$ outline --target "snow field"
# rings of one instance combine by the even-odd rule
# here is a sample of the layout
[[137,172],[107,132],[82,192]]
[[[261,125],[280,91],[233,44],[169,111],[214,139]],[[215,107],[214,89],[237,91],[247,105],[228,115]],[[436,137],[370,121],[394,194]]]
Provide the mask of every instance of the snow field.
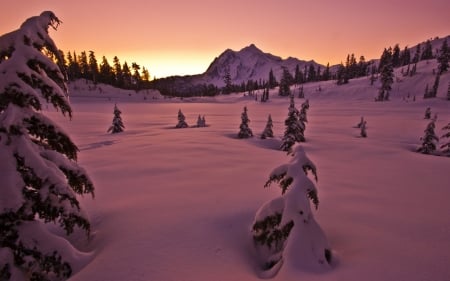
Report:
[[[269,103],[257,103],[252,98],[237,96],[213,100],[208,103],[149,103],[119,102],[126,131],[120,134],[105,134],[112,119],[113,102],[88,102],[73,96],[74,119],[60,121],[80,148],[80,163],[89,173],[96,185],[96,199],[83,201],[93,221],[94,236],[89,244],[80,246],[96,254],[92,262],[73,276],[70,280],[258,280],[248,229],[259,206],[281,194],[278,187],[263,188],[271,169],[290,160],[289,156],[278,150],[289,103],[287,98],[278,98],[273,94]],[[390,102],[376,103],[367,98],[363,100],[349,90],[348,98],[328,99],[326,88],[316,96],[308,95],[311,106],[307,117],[305,151],[318,168],[319,209],[313,213],[338,257],[338,264],[328,272],[313,272],[302,269],[292,272],[281,272],[273,280],[447,280],[450,275],[448,268],[450,226],[448,222],[449,206],[450,159],[414,153],[427,123],[423,118],[424,109],[430,105],[433,112],[439,112],[436,132],[440,135],[440,130],[450,119],[450,104],[439,99],[405,103],[398,96]],[[246,104],[255,138],[237,139],[242,109]],[[198,114],[205,115],[209,127],[176,129],[178,108],[182,110],[189,125],[194,126]],[[269,113],[273,115],[275,139],[259,139]],[[362,115],[368,123],[368,138],[359,138],[359,129],[354,128]],[[56,114],[49,113],[55,119],[61,118]]]

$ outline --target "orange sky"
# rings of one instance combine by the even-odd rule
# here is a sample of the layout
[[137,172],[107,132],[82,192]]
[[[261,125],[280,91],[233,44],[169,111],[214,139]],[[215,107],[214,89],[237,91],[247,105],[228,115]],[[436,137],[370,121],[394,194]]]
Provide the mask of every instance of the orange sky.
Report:
[[403,48],[436,36],[443,37],[450,34],[450,0],[411,1],[391,0],[366,1],[362,0],[214,0],[116,0],[112,1],[104,0],[10,0],[2,1],[0,13],[0,35],[14,30],[27,18],[39,14],[44,10],[51,10],[64,22],[58,31],[51,34],[59,48],[65,51],[94,51],[99,61],[104,54],[110,63],[116,54],[122,62],[136,62],[149,70],[152,77],[162,77],[172,75],[197,74],[204,72],[212,60],[227,48],[238,50],[252,43],[264,51],[283,57],[293,56],[305,60],[313,59],[322,64],[337,64],[344,60],[349,52],[357,56],[364,55],[366,59],[379,58],[384,47],[392,46],[397,43]]

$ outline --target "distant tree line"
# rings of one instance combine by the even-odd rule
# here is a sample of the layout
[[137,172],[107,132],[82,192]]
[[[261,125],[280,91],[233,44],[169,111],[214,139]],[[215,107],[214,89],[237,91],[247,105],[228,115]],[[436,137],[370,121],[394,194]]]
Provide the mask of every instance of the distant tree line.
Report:
[[65,53],[61,51],[65,66],[67,70],[69,81],[73,81],[79,79],[85,79],[93,81],[95,83],[102,83],[112,85],[119,88],[128,89],[133,89],[138,90],[150,88],[150,75],[148,70],[135,62],[132,62],[130,66],[126,61],[122,64],[117,56],[114,56],[112,65],[104,55],[99,63],[94,51],[82,51],[79,55],[74,51]]

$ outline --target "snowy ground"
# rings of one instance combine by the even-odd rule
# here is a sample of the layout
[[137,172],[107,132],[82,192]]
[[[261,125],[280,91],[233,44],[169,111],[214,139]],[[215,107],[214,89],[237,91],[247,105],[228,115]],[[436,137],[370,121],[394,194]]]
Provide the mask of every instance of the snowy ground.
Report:
[[[289,162],[289,156],[278,150],[289,103],[288,98],[279,98],[273,93],[269,103],[260,103],[241,95],[204,100],[169,102],[159,99],[120,99],[109,89],[91,99],[75,90],[71,100],[74,111],[74,119],[68,122],[52,111],[47,114],[66,128],[80,149],[79,162],[86,168],[96,185],[96,198],[82,200],[93,222],[94,235],[88,244],[73,237],[81,251],[91,255],[91,261],[69,280],[76,281],[106,280],[110,281],[137,280],[177,281],[184,280],[258,280],[252,255],[249,229],[256,211],[262,204],[280,194],[278,187],[262,188],[274,166]],[[318,169],[319,208],[315,213],[315,218],[324,230],[338,258],[337,264],[328,272],[316,272],[300,269],[296,272],[281,271],[273,280],[434,281],[450,281],[450,158],[424,155],[414,152],[427,124],[423,117],[426,106],[438,113],[437,134],[444,134],[440,129],[450,121],[450,103],[441,97],[433,100],[422,100],[424,85],[422,79],[433,81],[430,74],[428,78],[420,76],[395,84],[391,102],[373,103],[376,90],[366,78],[351,81],[349,85],[337,87],[330,82],[321,83],[322,92],[315,92],[319,84],[309,84],[305,89],[311,105],[308,115],[305,150]],[[248,107],[251,128],[257,136],[263,131],[268,113],[272,114],[276,138],[265,140],[256,137],[244,140],[236,138],[243,106]],[[124,133],[111,135],[105,132],[111,124],[114,102],[118,102],[126,129]],[[205,115],[208,128],[174,129],[179,108],[184,112],[188,125],[195,125],[199,114]],[[354,128],[363,115],[368,123],[368,138],[360,138],[358,129]],[[441,77],[441,93],[445,92],[450,76]],[[408,103],[401,99],[409,93],[411,97]],[[417,95],[417,101],[412,103],[412,95]],[[303,100],[296,99],[297,108]]]

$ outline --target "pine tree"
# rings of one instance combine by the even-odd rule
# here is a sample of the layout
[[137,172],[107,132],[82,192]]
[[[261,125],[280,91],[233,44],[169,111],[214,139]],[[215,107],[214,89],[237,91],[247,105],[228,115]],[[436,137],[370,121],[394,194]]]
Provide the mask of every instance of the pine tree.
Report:
[[433,59],[433,52],[431,42],[430,40],[427,40],[425,44],[424,50],[423,51],[421,55],[421,60],[426,60]]
[[362,124],[363,126],[364,121],[364,117],[362,115],[360,121],[356,126],[356,128],[361,128]]
[[447,100],[450,100],[450,83],[449,81],[448,87],[447,96]]
[[270,89],[271,89],[275,88],[278,84],[278,83],[273,73],[272,69],[270,69],[268,81],[268,85]]
[[409,65],[411,62],[411,56],[410,51],[406,45],[404,49],[401,53],[400,56],[400,62],[402,66]]
[[430,119],[431,117],[431,108],[429,107],[427,107],[426,111],[425,109],[424,119]]
[[429,96],[430,97],[432,98],[437,96],[438,88],[439,88],[440,78],[440,74],[437,74],[435,78],[435,79],[432,90],[430,91]]
[[106,83],[104,84],[109,84],[113,85],[115,81],[114,80],[114,75],[113,70],[105,56],[103,56],[102,59],[102,61],[100,65],[99,74],[99,82]]
[[85,51],[82,51],[80,54],[79,62],[80,68],[81,78],[88,79],[89,79],[89,67],[87,55]]
[[181,110],[182,109],[179,109],[178,114],[178,122],[176,126],[176,128],[187,128],[188,126],[188,125],[185,120],[185,117]]
[[291,85],[293,80],[292,76],[289,72],[287,68],[283,68],[283,71],[282,76],[280,80],[279,87],[279,95],[282,96],[288,96],[291,94],[290,85]]
[[299,112],[295,105],[294,97],[291,94],[290,101],[290,105],[288,109],[288,116],[284,123],[286,127],[280,148],[283,151],[291,152],[293,145],[297,142],[304,142],[305,140],[304,134],[305,128],[305,124],[299,120]]
[[131,71],[126,61],[125,61],[122,67],[122,75],[123,87],[126,88],[130,88],[131,83],[132,79]]
[[264,130],[261,135],[261,139],[272,138],[274,137],[273,132],[273,122],[270,114],[269,114],[267,122]]
[[208,126],[206,124],[206,120],[204,114],[201,119],[202,126],[204,127]]
[[304,89],[302,84],[299,88],[298,98],[302,98],[301,99],[305,98]]
[[78,148],[60,127],[42,113],[42,101],[50,103],[64,115],[71,118],[72,110],[67,99],[68,92],[66,84],[67,78],[61,54],[48,33],[49,26],[56,30],[61,22],[53,12],[46,11],[37,16],[27,19],[18,30],[0,36],[0,179],[0,280],[46,280],[67,279],[72,273],[71,263],[82,259],[63,235],[55,235],[47,230],[46,224],[57,224],[67,235],[79,228],[90,234],[90,224],[81,209],[77,196],[84,194],[93,194],[94,190],[93,184],[84,170],[77,162]]
[[93,51],[89,51],[88,68],[89,76],[87,77],[95,83],[99,82],[98,81],[98,76],[99,72],[98,63],[94,52]]
[[379,89],[379,94],[376,100],[377,101],[385,101],[389,100],[389,93],[392,88],[392,83],[393,85],[394,79],[393,68],[391,63],[387,63],[382,69],[381,73],[381,77],[380,79],[382,84],[380,90]]
[[307,111],[309,108],[309,101],[307,98],[301,105],[301,109],[299,115],[299,121],[302,123],[306,123],[308,122],[307,117]]
[[139,72],[140,68],[140,65],[136,64],[138,63],[133,62],[132,65],[133,72],[132,77],[132,84],[134,85],[134,89],[137,90],[139,90],[141,85],[141,76]]
[[123,87],[124,83],[124,79],[122,71],[122,67],[119,58],[116,56],[114,56],[113,61],[113,66],[115,78],[115,82],[116,83],[112,84],[120,88]]
[[449,49],[447,44],[447,40],[445,39],[441,47],[440,52],[437,58],[438,62],[438,75],[439,75],[447,71],[448,71],[449,65],[450,53],[450,49]]
[[241,119],[240,130],[238,134],[238,137],[241,138],[248,138],[253,136],[252,130],[251,130],[249,126],[250,120],[248,117],[247,111],[247,107],[245,105],[244,110],[241,115]]
[[117,133],[123,132],[125,127],[122,121],[121,115],[121,111],[118,109],[117,104],[115,104],[113,113],[114,115],[112,122],[112,124],[106,132]]
[[412,63],[417,64],[415,63],[419,62],[421,53],[421,44],[418,44],[416,48],[416,51],[414,56],[412,60]]
[[427,126],[424,131],[425,135],[421,138],[422,144],[417,150],[419,152],[425,154],[434,154],[436,150],[439,139],[435,133],[435,123],[436,119],[434,117]]
[[205,116],[198,115],[197,123],[197,127],[206,127],[206,123]]
[[224,93],[227,94],[231,93],[232,91],[232,82],[230,70],[230,67],[227,65],[225,68],[225,73],[223,79],[225,85],[224,89]]
[[400,60],[400,48],[398,44],[396,44],[393,49],[392,56],[392,63],[394,67],[398,67],[402,65],[401,61]]
[[429,89],[429,85],[427,83],[425,88],[424,95],[424,99],[429,98],[431,97]]
[[[260,276],[266,278],[275,276],[281,268],[285,259],[290,259],[289,265],[294,262],[294,266],[306,266],[306,264],[297,264],[306,261],[316,262],[318,266],[328,268],[333,258],[329,244],[323,231],[315,220],[312,211],[311,202],[317,210],[319,202],[317,188],[312,180],[307,176],[310,171],[317,183],[317,170],[313,162],[309,159],[301,146],[297,145],[292,152],[293,156],[290,162],[276,167],[271,173],[265,187],[269,186],[273,183],[278,183],[282,195],[266,203],[257,211],[252,227],[252,233],[254,244],[261,268]],[[301,260],[295,260],[298,256],[302,256]]]
[[367,123],[364,119],[364,121],[362,121],[362,123],[360,127],[361,131],[360,133],[361,137],[365,138],[367,137],[367,133],[366,129],[367,127]]
[[450,157],[450,123],[447,124],[447,125],[442,128],[442,130],[447,130],[447,131],[443,136],[442,134],[441,139],[444,138],[448,139],[448,142],[440,146],[441,150],[441,151],[443,155],[448,156]]

